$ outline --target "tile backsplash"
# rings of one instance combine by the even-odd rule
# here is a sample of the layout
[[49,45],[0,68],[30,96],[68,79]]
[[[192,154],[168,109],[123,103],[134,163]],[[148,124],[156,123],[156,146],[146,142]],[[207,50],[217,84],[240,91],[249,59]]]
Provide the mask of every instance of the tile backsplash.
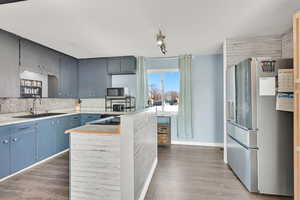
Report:
[[[41,105],[38,99],[36,102],[36,107],[39,112],[46,112],[60,110],[70,110],[75,109],[75,108],[76,103],[77,105],[78,99],[72,99],[52,98],[42,98],[41,101]],[[12,113],[25,112],[29,112],[32,107],[33,103],[33,99],[31,98],[0,98],[0,114]]]

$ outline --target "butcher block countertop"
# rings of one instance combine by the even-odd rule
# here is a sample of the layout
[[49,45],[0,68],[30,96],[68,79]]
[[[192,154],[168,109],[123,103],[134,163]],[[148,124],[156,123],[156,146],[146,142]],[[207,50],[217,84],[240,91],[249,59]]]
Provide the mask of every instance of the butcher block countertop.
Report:
[[91,134],[120,134],[120,125],[85,125],[80,127],[64,131],[66,132],[64,133],[74,133]]

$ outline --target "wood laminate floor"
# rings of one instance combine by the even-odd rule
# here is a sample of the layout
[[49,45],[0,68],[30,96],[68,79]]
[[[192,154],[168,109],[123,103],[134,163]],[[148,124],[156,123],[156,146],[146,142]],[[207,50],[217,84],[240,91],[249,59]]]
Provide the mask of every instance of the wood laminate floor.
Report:
[[[145,200],[290,200],[291,198],[258,195],[250,194],[246,190],[223,162],[222,159],[222,153],[219,149],[199,147],[174,145],[170,148],[159,148],[159,163],[151,183],[147,194]],[[62,155],[15,176],[0,183],[0,200],[69,200],[69,159],[68,152]]]

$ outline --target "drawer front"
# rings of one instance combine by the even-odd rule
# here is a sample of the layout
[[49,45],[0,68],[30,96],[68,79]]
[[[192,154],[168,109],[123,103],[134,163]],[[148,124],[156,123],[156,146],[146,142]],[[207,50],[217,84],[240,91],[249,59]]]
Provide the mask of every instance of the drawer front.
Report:
[[250,192],[258,192],[257,175],[257,150],[253,149],[248,149],[243,146],[234,140],[232,137],[228,136],[228,142],[227,146],[228,156],[228,164],[236,175],[245,186]]
[[161,134],[169,134],[170,132],[170,130],[169,125],[158,125],[158,133]]
[[228,135],[232,136],[232,137],[237,139],[239,141],[244,145],[248,147],[256,148],[257,146],[257,131],[255,130],[247,130],[240,127],[229,121],[227,123],[227,127]]
[[160,134],[157,136],[158,140],[158,144],[161,145],[166,145],[170,144],[170,140],[168,135],[164,134]]
[[28,123],[24,123],[16,125],[12,127],[12,134],[21,133],[31,132],[36,130],[37,126],[37,123],[35,122],[30,123],[32,122]]
[[11,133],[11,126],[1,126],[0,129],[0,137],[9,136]]

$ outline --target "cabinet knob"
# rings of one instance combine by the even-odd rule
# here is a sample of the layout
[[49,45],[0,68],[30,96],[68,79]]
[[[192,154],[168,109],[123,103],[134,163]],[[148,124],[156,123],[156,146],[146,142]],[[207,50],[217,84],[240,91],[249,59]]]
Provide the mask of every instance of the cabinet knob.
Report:
[[4,144],[8,144],[10,142],[7,140],[3,140],[2,143]]
[[12,139],[12,142],[17,142],[18,140],[19,139],[16,138]]

